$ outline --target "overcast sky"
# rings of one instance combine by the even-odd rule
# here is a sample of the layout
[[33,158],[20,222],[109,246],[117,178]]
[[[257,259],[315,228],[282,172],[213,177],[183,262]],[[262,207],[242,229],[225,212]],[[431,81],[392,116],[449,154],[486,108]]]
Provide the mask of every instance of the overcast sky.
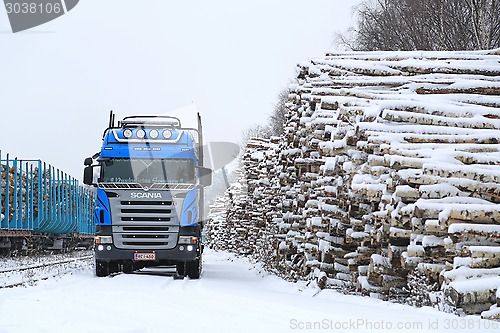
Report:
[[167,114],[171,110],[194,104],[203,116],[205,135],[209,140],[240,143],[242,131],[256,123],[265,124],[280,93],[294,77],[296,64],[324,54],[331,47],[334,34],[352,25],[352,6],[360,0],[202,0],[177,1],[156,0],[81,0],[75,8],[61,17],[25,32],[12,34],[5,10],[0,7],[0,147],[3,156],[8,152],[20,158],[42,159],[81,180],[84,158],[100,150],[102,132],[107,126],[109,110],[114,109],[118,118],[138,114]]

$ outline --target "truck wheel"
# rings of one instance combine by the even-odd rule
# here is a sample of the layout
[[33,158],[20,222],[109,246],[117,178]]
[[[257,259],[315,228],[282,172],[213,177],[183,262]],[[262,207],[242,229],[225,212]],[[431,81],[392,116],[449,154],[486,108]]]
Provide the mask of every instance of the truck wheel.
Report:
[[109,269],[109,263],[104,261],[96,260],[95,264],[95,268],[96,276],[99,277],[105,277],[109,275],[110,274]]
[[201,275],[202,269],[202,258],[200,257],[194,261],[188,262],[186,262],[186,275],[191,279],[199,279]]
[[120,267],[119,263],[115,261],[112,261],[108,263],[108,270],[109,274],[111,274],[120,272]]
[[133,272],[134,270],[133,264],[131,263],[124,263],[122,267],[122,271],[126,274],[129,274]]
[[176,271],[179,276],[185,276],[186,274],[186,264],[188,263],[182,262],[177,262],[176,265]]

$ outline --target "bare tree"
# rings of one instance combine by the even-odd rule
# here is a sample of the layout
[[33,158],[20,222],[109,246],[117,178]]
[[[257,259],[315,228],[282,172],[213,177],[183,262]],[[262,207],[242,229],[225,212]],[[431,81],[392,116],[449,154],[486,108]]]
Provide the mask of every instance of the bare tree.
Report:
[[269,117],[267,125],[253,125],[247,129],[242,133],[243,141],[245,143],[253,137],[265,138],[268,139],[272,136],[280,136],[283,132],[287,114],[289,110],[286,105],[287,101],[288,101],[289,91],[288,89],[283,89],[279,94],[273,112]]
[[500,18],[500,3],[496,0],[464,0],[469,10],[471,17],[472,32],[474,38],[475,44],[480,45],[480,49],[487,49],[499,47],[498,40],[499,40]]
[[273,114],[271,115],[269,119],[272,135],[276,136],[280,136],[283,132],[286,119],[286,115],[289,111],[286,105],[287,101],[288,101],[289,91],[288,89],[283,89],[278,96],[278,101],[276,102]]
[[354,50],[463,50],[490,49],[500,47],[500,0],[368,0],[357,7],[358,27],[351,30],[352,37],[340,35],[337,42]]
[[264,138],[269,139],[272,135],[272,131],[270,127],[256,124],[254,125],[253,125],[247,129],[242,133],[242,137],[244,145],[252,138]]

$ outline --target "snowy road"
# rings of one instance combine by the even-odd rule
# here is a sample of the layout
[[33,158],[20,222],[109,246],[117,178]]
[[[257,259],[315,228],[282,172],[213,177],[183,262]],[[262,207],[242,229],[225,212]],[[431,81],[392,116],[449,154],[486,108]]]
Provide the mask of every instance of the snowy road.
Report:
[[462,318],[446,314],[427,308],[416,309],[408,306],[384,302],[364,297],[343,295],[330,291],[318,291],[303,285],[285,282],[275,277],[260,274],[254,265],[226,253],[206,251],[204,273],[201,280],[174,280],[170,273],[163,271],[153,274],[139,273],[103,278],[95,278],[90,268],[52,280],[39,282],[37,286],[22,288],[0,289],[0,333],[43,332],[58,333],[81,332],[104,333],[175,332],[335,332],[500,332],[500,323],[479,320],[476,316]]

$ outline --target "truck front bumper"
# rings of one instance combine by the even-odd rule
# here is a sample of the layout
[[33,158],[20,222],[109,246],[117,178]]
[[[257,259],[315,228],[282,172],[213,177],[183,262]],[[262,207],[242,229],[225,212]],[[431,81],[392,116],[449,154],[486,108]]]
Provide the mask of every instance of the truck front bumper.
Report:
[[[112,244],[103,244],[101,245],[95,245],[95,259],[102,261],[134,261],[135,255],[136,253],[145,254],[150,254],[154,253],[156,259],[150,262],[162,263],[163,262],[167,264],[178,261],[194,261],[200,257],[200,245],[177,245],[174,249],[166,250],[141,250],[119,249]],[[142,260],[139,262],[148,262]]]

